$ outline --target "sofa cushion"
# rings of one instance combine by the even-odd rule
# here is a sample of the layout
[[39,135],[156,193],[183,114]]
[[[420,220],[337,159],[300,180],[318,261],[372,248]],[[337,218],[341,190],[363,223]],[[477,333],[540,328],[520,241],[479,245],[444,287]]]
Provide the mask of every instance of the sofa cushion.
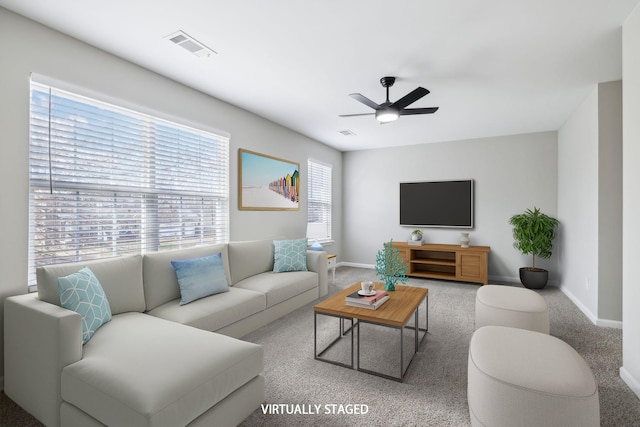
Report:
[[180,304],[183,305],[204,297],[224,292],[228,292],[229,288],[226,279],[221,253],[208,256],[186,260],[170,261],[175,270],[180,289],[180,293],[181,297]]
[[151,310],[161,305],[176,299],[180,298],[180,290],[177,278],[174,270],[171,264],[172,260],[184,260],[212,255],[218,253],[222,253],[222,260],[225,267],[225,274],[227,278],[227,283],[230,284],[229,277],[229,262],[226,244],[216,244],[177,250],[164,251],[145,254],[143,260],[143,280],[146,303],[146,309]]
[[244,289],[264,293],[266,297],[266,304],[268,308],[305,292],[311,289],[319,287],[319,277],[317,273],[308,271],[280,273],[267,272],[250,277],[236,284],[234,288]]
[[288,240],[274,240],[274,263],[273,272],[307,271],[306,259],[307,257],[307,238],[302,239]]
[[216,331],[224,327],[266,309],[266,296],[262,293],[230,287],[228,292],[218,294],[203,298],[186,305],[181,305],[178,299],[168,302],[146,313],[164,319],[211,331]]
[[112,317],[110,306],[102,287],[92,271],[88,267],[84,267],[79,271],[68,276],[58,278],[58,286],[61,304],[65,308],[76,312],[81,315],[82,337],[83,344],[87,343],[98,329],[105,323],[109,322]]
[[61,389],[63,400],[79,408],[105,425],[140,426],[169,426],[186,425],[237,389],[259,375],[263,369],[263,350],[261,346],[139,313],[127,313],[112,317],[112,321],[104,325],[84,347],[82,360],[67,366],[62,370]]
[[231,276],[231,284],[234,285],[244,279],[251,276],[273,270],[274,260],[274,248],[272,240],[261,240],[259,241],[253,241],[231,242],[228,244],[229,256],[229,264]]
[[85,266],[89,267],[100,283],[107,297],[113,315],[126,312],[143,312],[145,308],[145,295],[143,290],[142,271],[142,255],[132,255],[115,258],[77,263],[52,265],[43,267],[38,267],[36,271],[37,277],[38,295],[41,300],[60,306],[60,299],[58,291],[58,278],[70,275],[78,271]]

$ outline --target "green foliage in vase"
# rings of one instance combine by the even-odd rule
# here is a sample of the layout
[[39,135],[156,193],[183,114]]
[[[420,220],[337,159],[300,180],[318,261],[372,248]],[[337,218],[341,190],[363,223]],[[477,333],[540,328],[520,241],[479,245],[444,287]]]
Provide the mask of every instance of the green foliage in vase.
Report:
[[555,231],[559,224],[558,220],[541,212],[539,208],[527,209],[524,213],[515,215],[510,218],[509,222],[513,227],[514,247],[519,250],[525,255],[532,255],[532,267],[535,268],[535,260],[536,256],[547,259],[552,255],[553,240],[556,234]]
[[404,263],[397,248],[393,247],[391,239],[389,242],[384,244],[382,249],[377,253],[375,271],[379,278],[385,282],[387,290],[392,290],[395,288],[395,284],[399,282],[403,284],[407,282],[408,278],[406,274],[407,267]]

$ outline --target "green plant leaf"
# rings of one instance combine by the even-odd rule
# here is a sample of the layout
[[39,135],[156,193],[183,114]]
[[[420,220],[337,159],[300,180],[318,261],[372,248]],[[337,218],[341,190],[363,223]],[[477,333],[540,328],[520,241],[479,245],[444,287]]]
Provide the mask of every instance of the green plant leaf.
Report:
[[513,227],[514,247],[525,255],[532,255],[532,264],[535,268],[535,256],[546,259],[550,258],[552,254],[553,244],[556,234],[556,229],[559,224],[558,220],[541,212],[539,208],[534,207],[534,210],[528,209],[522,214],[513,215],[508,221]]
[[392,245],[392,239],[389,242],[384,244],[382,249],[377,253],[375,270],[377,275],[386,283],[390,283],[395,284],[399,282],[404,284],[409,279],[406,275],[407,266],[404,264],[404,260],[400,256],[399,250]]

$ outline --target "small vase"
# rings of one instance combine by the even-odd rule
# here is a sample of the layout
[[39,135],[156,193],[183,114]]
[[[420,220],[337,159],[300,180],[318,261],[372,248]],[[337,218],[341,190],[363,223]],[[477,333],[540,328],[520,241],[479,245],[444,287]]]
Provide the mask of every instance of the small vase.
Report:
[[461,235],[460,241],[462,249],[463,248],[468,248],[469,246],[470,239],[469,237],[469,233],[465,232],[462,232]]
[[393,283],[389,280],[387,280],[385,284],[385,291],[395,291],[395,287]]

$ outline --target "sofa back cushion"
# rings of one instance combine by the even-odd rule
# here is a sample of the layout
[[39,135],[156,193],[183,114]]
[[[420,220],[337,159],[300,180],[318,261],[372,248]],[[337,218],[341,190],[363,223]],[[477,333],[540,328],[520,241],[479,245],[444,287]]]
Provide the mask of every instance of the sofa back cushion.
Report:
[[231,285],[235,284],[248,277],[273,270],[274,262],[274,245],[272,240],[260,240],[256,241],[249,241],[231,242],[228,244],[229,254],[229,265],[231,276]]
[[230,284],[229,265],[229,259],[226,244],[216,244],[191,248],[150,253],[145,254],[143,258],[143,280],[147,312],[159,306],[175,299],[181,298],[180,289],[175,270],[170,261],[185,260],[209,256],[218,253],[222,253],[222,261],[224,266],[227,283]]
[[58,290],[58,278],[70,275],[77,272],[86,266],[90,268],[100,283],[108,300],[113,315],[126,312],[143,312],[145,308],[145,297],[143,289],[142,272],[142,255],[131,255],[115,258],[67,264],[63,264],[40,267],[36,269],[38,293],[39,299],[56,305],[61,306]]

